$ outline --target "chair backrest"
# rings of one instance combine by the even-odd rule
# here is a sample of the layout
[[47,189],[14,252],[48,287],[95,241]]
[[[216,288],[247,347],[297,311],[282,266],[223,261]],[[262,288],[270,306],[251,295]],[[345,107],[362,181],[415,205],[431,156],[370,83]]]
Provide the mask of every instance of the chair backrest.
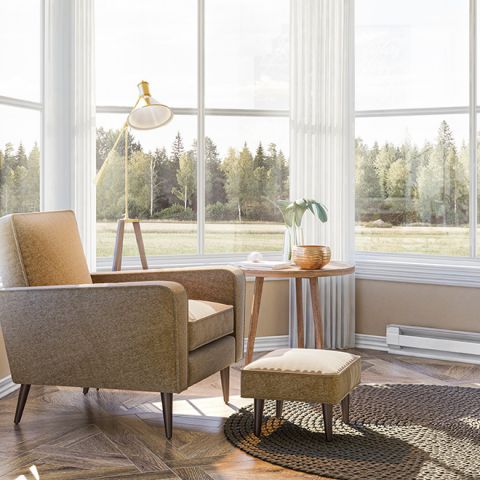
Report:
[[0,286],[6,288],[15,287],[81,284],[91,284],[92,282],[83,250],[74,211],[57,211],[51,212],[13,214],[0,218]]

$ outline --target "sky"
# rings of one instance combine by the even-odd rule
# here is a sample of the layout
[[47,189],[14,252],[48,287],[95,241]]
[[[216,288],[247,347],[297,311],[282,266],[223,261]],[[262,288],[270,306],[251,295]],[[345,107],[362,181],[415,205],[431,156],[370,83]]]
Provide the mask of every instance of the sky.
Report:
[[[469,47],[468,43],[469,11],[469,0],[355,0],[355,42],[356,84],[355,93],[357,110],[467,106],[469,87]],[[371,145],[376,139],[380,143],[388,141],[398,144],[408,139],[421,145],[426,140],[433,141],[442,118],[449,123],[459,144],[468,138],[468,119],[466,115],[434,116],[360,119],[356,121],[356,135]]]
[[[39,102],[40,96],[40,0],[18,0],[14,2],[10,1],[0,0],[0,18],[1,22],[0,35],[0,96],[8,96]],[[21,140],[29,150],[35,141],[40,140],[40,112],[0,105],[0,148],[3,149],[5,142],[11,142],[17,145]]]
[[[356,110],[403,108],[465,106],[468,102],[468,0],[355,0],[356,22]],[[196,0],[96,0],[96,49],[97,105],[130,106],[136,101],[136,84],[143,79],[150,81],[152,93],[157,99],[170,106],[195,108],[197,103],[197,35]],[[207,108],[243,108],[288,109],[288,34],[289,0],[206,0],[205,99]],[[0,31],[0,95],[40,101],[40,0],[2,1],[0,5],[2,24]],[[390,141],[399,144],[406,139],[421,144],[426,140],[433,141],[441,120],[445,118],[451,126],[458,143],[468,137],[468,119],[465,115],[357,119],[356,134],[368,143]],[[276,143],[288,152],[288,118],[207,117],[206,132],[217,144],[223,155],[229,146],[240,148],[246,140],[253,150],[259,141]],[[39,113],[0,105],[0,143],[24,141],[28,149],[40,136]],[[195,117],[177,115],[168,127],[137,135],[147,150],[164,145],[169,147],[177,130],[181,131],[187,147],[197,135]],[[123,124],[123,115],[98,115],[98,125],[115,128]]]
[[[134,103],[137,95],[136,84],[143,79],[149,81],[152,95],[160,101],[172,107],[197,108],[197,0],[137,0],[133,9],[131,0],[96,0],[96,25],[97,105],[130,105]],[[235,108],[288,109],[288,68],[289,0],[206,0],[205,20],[205,108]],[[205,126],[206,134],[214,140],[223,156],[229,147],[241,148],[245,140],[253,151],[260,141],[277,143],[284,151],[288,151],[288,118],[207,117]],[[153,149],[160,144],[170,147],[177,130],[181,132],[188,147],[196,136],[196,119],[178,114],[168,126],[151,132],[132,132],[146,149]],[[102,116],[97,123],[110,127],[119,127],[123,121],[122,117]]]

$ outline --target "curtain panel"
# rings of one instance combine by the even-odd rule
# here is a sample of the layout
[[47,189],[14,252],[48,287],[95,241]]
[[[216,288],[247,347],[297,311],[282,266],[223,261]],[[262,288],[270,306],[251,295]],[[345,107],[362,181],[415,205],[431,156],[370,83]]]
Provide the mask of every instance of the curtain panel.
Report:
[[43,86],[44,108],[43,112],[42,199],[42,210],[54,210],[71,209],[75,211],[84,248],[90,268],[95,270],[95,218],[96,214],[95,199],[95,157],[96,151],[95,114],[94,11],[94,0],[44,0],[44,51]]
[[[353,53],[354,35],[353,0],[291,0],[290,55],[290,124],[291,198],[309,197],[322,202],[328,207],[328,223],[322,224],[307,213],[304,217],[304,243],[325,244],[332,248],[332,259],[353,262],[354,258],[354,57]],[[321,302],[324,327],[325,348],[348,348],[354,346],[355,328],[355,292],[354,275],[320,280]],[[306,308],[306,346],[314,347],[314,334],[309,293],[304,287],[304,304]],[[296,345],[294,285],[291,290],[290,337],[292,345]]]

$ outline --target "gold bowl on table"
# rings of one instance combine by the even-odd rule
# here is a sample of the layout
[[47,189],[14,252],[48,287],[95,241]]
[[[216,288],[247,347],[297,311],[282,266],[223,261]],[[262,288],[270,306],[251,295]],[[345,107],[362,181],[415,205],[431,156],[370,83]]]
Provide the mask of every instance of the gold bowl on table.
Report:
[[321,269],[330,262],[331,256],[331,251],[328,246],[318,245],[301,245],[293,247],[293,262],[302,269],[310,270]]

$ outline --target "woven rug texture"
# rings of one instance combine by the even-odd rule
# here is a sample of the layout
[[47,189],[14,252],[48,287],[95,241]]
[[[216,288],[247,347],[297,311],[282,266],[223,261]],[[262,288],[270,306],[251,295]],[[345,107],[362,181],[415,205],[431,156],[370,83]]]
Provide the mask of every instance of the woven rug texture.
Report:
[[384,385],[361,385],[351,394],[350,415],[351,425],[342,424],[339,405],[334,408],[333,442],[325,442],[321,405],[285,401],[282,419],[275,419],[275,401],[265,401],[264,421],[260,440],[253,433],[253,406],[242,409],[228,418],[225,424],[225,435],[232,444],[251,455],[271,463],[304,472],[340,480],[454,480],[480,480],[480,389],[474,388],[427,385],[406,385],[388,384]]

